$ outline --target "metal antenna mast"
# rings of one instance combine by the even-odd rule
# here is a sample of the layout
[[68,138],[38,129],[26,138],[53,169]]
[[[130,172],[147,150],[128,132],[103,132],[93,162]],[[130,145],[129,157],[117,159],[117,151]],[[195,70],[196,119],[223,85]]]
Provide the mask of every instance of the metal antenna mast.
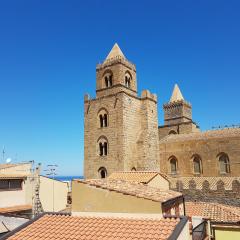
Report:
[[3,146],[2,155],[2,160],[4,163],[5,157],[5,146]]

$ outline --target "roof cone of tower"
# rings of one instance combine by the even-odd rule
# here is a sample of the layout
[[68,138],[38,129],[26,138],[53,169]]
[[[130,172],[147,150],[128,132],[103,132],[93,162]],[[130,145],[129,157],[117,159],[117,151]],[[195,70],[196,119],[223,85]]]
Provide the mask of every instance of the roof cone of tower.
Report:
[[117,43],[115,43],[113,47],[109,53],[106,59],[105,60],[105,61],[113,59],[118,57],[122,58],[126,58],[125,57]]
[[173,92],[171,97],[170,102],[174,102],[184,100],[183,96],[177,84],[175,84]]

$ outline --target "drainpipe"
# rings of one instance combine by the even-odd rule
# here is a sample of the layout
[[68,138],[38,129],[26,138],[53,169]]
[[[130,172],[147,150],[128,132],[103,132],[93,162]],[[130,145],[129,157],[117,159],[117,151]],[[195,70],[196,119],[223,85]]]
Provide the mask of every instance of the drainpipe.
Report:
[[185,198],[183,196],[183,206],[184,212],[184,216],[186,216],[185,203]]
[[211,225],[210,220],[207,221],[208,227],[209,240],[210,239],[214,238],[213,237],[211,230]]

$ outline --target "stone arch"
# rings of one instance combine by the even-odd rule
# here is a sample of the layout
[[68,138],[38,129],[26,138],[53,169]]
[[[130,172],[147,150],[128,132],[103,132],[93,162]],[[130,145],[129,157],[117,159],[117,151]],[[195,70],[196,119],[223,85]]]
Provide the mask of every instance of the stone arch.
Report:
[[101,179],[102,177],[102,179],[107,177],[107,169],[104,167],[100,167],[98,170],[98,174]]
[[192,178],[189,182],[189,189],[192,190],[196,190],[196,183]]
[[170,174],[177,174],[178,170],[178,162],[177,158],[173,155],[171,156],[170,156],[168,160],[169,162],[169,167],[170,165],[169,170]]
[[126,71],[124,77],[124,83],[126,87],[130,88],[131,87],[132,77],[131,73],[128,71]]
[[176,134],[178,133],[174,130],[170,130],[168,134],[169,135]]
[[109,146],[107,138],[104,136],[102,136],[98,138],[97,143],[97,151],[99,156],[107,156],[109,152]]
[[206,180],[204,180],[202,184],[202,190],[206,192],[209,192],[210,190],[210,183]]
[[113,84],[114,79],[113,78],[113,72],[109,69],[108,69],[105,71],[104,72],[102,76],[102,86],[104,86],[106,88],[111,87]]
[[193,154],[191,158],[192,159],[193,173],[196,174],[201,174],[203,173],[202,160],[201,156],[198,154]]
[[219,191],[224,192],[225,190],[224,182],[222,180],[218,180],[220,181],[217,181],[217,191]]
[[228,154],[224,153],[226,152],[222,152],[218,154],[217,157],[218,161],[219,169],[220,174],[226,174],[230,173],[230,162]]
[[109,121],[109,114],[106,108],[100,108],[97,115],[98,117],[98,124],[100,128],[107,127],[108,127]]

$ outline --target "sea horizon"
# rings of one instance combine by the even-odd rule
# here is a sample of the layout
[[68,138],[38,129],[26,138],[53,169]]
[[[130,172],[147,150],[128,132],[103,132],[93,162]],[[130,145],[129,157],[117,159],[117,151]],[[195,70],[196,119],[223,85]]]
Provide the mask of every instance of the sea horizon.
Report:
[[[55,176],[54,179],[61,181],[72,181],[74,179],[83,179],[84,177],[85,176],[77,175],[63,175],[59,176]],[[47,176],[51,178],[53,177],[49,176]]]

